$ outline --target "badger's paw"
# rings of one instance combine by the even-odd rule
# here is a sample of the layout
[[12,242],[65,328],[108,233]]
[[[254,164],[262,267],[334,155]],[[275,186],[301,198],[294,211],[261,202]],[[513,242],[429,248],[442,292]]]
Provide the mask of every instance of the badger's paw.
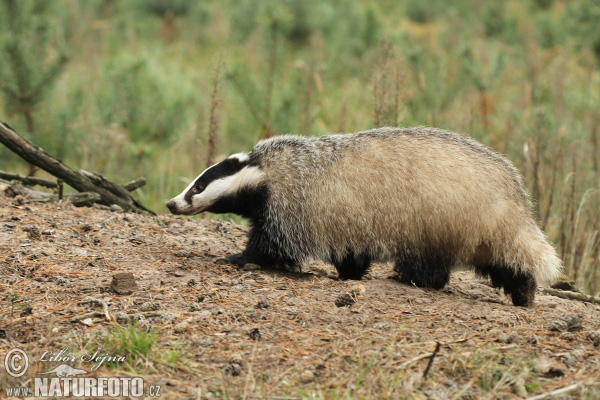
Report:
[[247,264],[246,258],[243,253],[237,253],[239,254],[234,254],[226,257],[225,259],[231,264],[241,268],[242,267],[246,264]]

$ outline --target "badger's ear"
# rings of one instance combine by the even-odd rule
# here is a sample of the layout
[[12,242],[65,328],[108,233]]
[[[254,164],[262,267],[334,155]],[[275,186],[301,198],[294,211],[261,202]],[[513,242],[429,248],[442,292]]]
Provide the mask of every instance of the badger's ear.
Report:
[[247,153],[241,152],[243,153],[237,153],[232,155],[228,157],[228,159],[237,160],[241,163],[246,163],[249,159],[249,154]]

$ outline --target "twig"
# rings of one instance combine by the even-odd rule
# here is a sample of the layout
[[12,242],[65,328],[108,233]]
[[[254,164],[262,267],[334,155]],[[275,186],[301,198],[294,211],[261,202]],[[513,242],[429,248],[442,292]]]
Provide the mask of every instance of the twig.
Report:
[[549,392],[531,397],[526,398],[526,400],[537,400],[542,399],[559,394],[561,394],[569,392],[576,389],[584,383],[580,382],[575,384],[571,385]]
[[146,179],[144,178],[138,178],[140,179],[136,179],[129,182],[122,186],[126,189],[126,190],[130,192],[142,187],[146,184]]
[[438,342],[437,341],[436,346],[430,358],[427,366],[423,374],[423,379],[426,379],[432,365],[435,357],[439,351],[441,344],[442,343]]
[[565,291],[561,290],[548,288],[544,288],[544,292],[549,294],[555,296],[562,298],[582,301],[584,302],[588,302],[596,304],[600,304],[600,298],[595,297],[590,295],[586,295],[582,293],[576,292]]
[[93,297],[88,297],[86,298],[79,303],[82,304],[93,304],[101,306],[102,308],[103,315],[105,316],[106,320],[110,322],[112,319],[108,311],[108,304],[104,300]]
[[106,315],[102,312],[98,311],[93,311],[83,314],[82,314],[71,319],[71,322],[77,322],[83,320],[87,318],[103,317]]
[[34,177],[24,176],[17,174],[13,174],[2,171],[0,171],[0,178],[5,179],[11,181],[19,181],[23,183],[23,185],[30,186],[36,186],[36,185],[45,187],[50,188],[55,188],[58,186],[56,182]]
[[434,352],[430,353],[427,353],[420,355],[402,363],[400,366],[400,368],[405,368],[409,365],[417,361],[430,357],[432,357],[433,353]]

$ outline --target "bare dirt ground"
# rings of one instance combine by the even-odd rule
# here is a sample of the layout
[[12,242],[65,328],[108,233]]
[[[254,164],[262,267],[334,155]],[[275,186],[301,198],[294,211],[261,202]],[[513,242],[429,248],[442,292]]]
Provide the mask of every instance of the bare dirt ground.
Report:
[[[509,299],[469,272],[456,272],[444,291],[423,290],[394,281],[391,266],[377,264],[363,281],[336,281],[327,277],[336,273],[331,265],[316,263],[307,266],[302,274],[232,267],[221,258],[243,250],[246,228],[225,222],[170,216],[155,217],[110,211],[107,207],[75,208],[71,205],[30,203],[0,195],[0,398],[7,386],[31,386],[33,377],[61,363],[39,361],[44,351],[58,352],[65,347],[73,355],[91,354],[98,349],[126,356],[126,360],[91,371],[89,361],[70,364],[98,376],[142,376],[148,384],[161,385],[162,398],[265,398],[282,399],[309,398],[368,398],[461,399],[523,398],[600,399],[600,306],[551,296],[539,290],[534,307],[528,309],[513,307]],[[30,359],[29,371],[20,378],[10,377],[1,362],[7,352],[15,346],[26,351]],[[132,271],[139,288],[130,295],[119,295],[110,289],[113,274]],[[117,329],[136,321],[133,338]],[[156,343],[145,345],[140,338],[147,330]],[[562,388],[567,388],[553,397],[544,395]]]

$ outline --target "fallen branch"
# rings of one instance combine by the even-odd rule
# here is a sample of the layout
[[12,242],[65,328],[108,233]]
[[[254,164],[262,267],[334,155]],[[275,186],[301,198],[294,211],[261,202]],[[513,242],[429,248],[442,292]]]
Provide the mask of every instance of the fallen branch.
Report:
[[561,290],[548,288],[544,288],[544,292],[557,297],[568,299],[578,300],[580,301],[593,303],[600,304],[600,298],[578,292],[565,291]]
[[129,182],[122,186],[128,191],[131,192],[137,189],[142,187],[146,184],[146,180],[144,178],[140,178]]
[[27,186],[41,186],[49,188],[57,188],[58,186],[57,182],[47,180],[39,178],[33,177],[24,176],[16,174],[13,174],[2,171],[0,171],[0,178],[10,181],[18,181]]
[[95,192],[99,194],[101,198],[101,202],[108,205],[117,204],[127,211],[155,213],[145,207],[131,196],[126,189],[107,180],[100,175],[76,170],[69,167],[51,155],[20,136],[11,128],[7,124],[0,122],[0,142],[28,162],[48,172],[54,176],[63,180],[79,192]]
[[83,192],[66,195],[61,199],[59,194],[52,194],[35,190],[20,184],[11,184],[0,179],[0,184],[5,184],[7,188],[0,188],[0,189],[7,197],[15,197],[19,195],[23,196],[29,199],[31,202],[44,203],[54,202],[62,200],[69,200],[75,207],[90,206],[94,203],[100,202],[101,198],[99,194],[94,192]]
[[526,398],[526,400],[538,400],[553,396],[560,394],[563,394],[572,391],[576,389],[584,383],[580,382],[575,384],[564,387],[553,391],[531,397]]
[[432,354],[429,361],[427,366],[423,374],[423,379],[426,379],[432,365],[435,357],[439,351],[441,346],[441,343],[437,341],[435,349]]

